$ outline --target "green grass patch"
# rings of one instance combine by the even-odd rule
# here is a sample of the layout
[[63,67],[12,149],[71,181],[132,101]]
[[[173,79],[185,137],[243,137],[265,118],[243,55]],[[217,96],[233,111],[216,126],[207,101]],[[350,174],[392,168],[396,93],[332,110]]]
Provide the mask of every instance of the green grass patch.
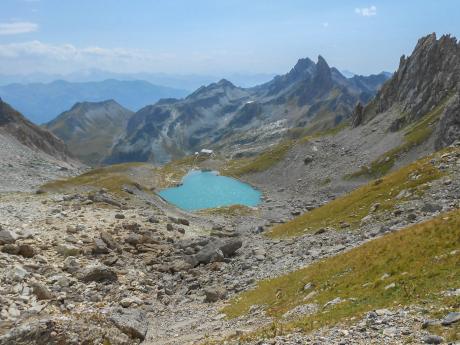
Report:
[[286,154],[295,144],[295,140],[285,140],[263,152],[256,157],[247,158],[232,160],[226,163],[226,166],[223,168],[222,173],[228,176],[239,177],[243,175],[265,171],[282,160]]
[[[245,315],[253,305],[264,305],[267,314],[279,321],[282,315],[296,306],[308,303],[317,303],[320,307],[318,312],[279,326],[286,330],[297,328],[307,331],[345,321],[353,317],[358,317],[370,310],[396,307],[403,305],[424,304],[445,306],[441,292],[453,288],[458,288],[460,281],[458,270],[460,262],[460,210],[456,209],[423,223],[416,224],[366,243],[347,252],[322,260],[304,268],[276,278],[259,282],[255,289],[245,292],[236,297],[222,310],[229,318]],[[269,327],[251,335],[256,338],[262,335],[273,334],[273,330]],[[338,297],[345,301],[334,306],[322,307],[328,302]],[[311,289],[303,290],[306,283],[314,284]],[[458,307],[458,300],[451,305],[452,308]],[[313,297],[306,299],[312,291],[316,293]],[[393,289],[386,287],[394,283]]]
[[351,174],[345,176],[345,179],[354,179],[362,176],[376,178],[384,175],[389,172],[394,165],[399,156],[409,151],[413,148],[421,144],[429,138],[435,129],[434,123],[438,121],[451,97],[449,97],[442,102],[429,113],[427,114],[415,123],[407,127],[404,132],[403,144],[388,151],[375,160],[368,166],[363,167],[359,170]]
[[121,190],[122,186],[139,185],[139,183],[134,176],[133,170],[139,168],[144,168],[152,173],[152,180],[154,170],[153,166],[143,163],[125,163],[94,169],[81,175],[63,180],[58,180],[47,183],[41,187],[42,190],[50,192],[67,192],[73,190],[91,190],[105,188],[110,192],[115,194],[124,195],[125,193]]
[[286,138],[282,141],[255,157],[238,159],[227,161],[222,171],[224,175],[232,176],[237,178],[247,174],[262,172],[267,170],[282,160],[291,148],[298,144],[303,144],[313,139],[328,136],[335,135],[348,126],[348,122],[343,122],[337,126],[327,130],[314,132],[308,135],[312,131],[307,128],[293,128],[288,130],[286,134]]
[[399,200],[395,198],[402,190],[410,190],[422,195],[426,183],[433,180],[438,179],[443,175],[439,170],[430,163],[433,155],[417,161],[380,179],[371,182],[318,208],[304,214],[286,223],[274,227],[267,235],[272,238],[283,238],[295,236],[308,232],[312,232],[325,227],[331,227],[339,229],[344,221],[348,223],[352,229],[359,226],[363,218],[369,214],[372,205],[379,203],[380,205],[378,212],[382,212],[392,210],[399,203],[405,201],[404,197]]

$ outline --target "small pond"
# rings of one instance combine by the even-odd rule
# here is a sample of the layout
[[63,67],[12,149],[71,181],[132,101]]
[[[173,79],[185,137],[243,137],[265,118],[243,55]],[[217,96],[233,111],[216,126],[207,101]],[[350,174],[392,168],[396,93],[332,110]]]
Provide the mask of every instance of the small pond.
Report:
[[166,189],[159,192],[159,195],[170,203],[184,210],[190,211],[194,211],[202,209],[236,205],[255,206],[260,203],[261,193],[249,185],[232,178],[224,176],[220,176],[217,172],[209,171],[192,170],[183,178],[181,186]]

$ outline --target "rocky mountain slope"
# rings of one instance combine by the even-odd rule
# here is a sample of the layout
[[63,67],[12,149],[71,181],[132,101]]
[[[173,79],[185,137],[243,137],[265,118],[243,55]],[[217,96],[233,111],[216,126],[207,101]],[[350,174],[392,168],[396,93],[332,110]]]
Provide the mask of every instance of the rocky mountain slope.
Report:
[[136,111],[147,104],[151,104],[162,98],[173,97],[183,97],[189,93],[187,91],[155,85],[145,81],[139,80],[118,80],[110,79],[108,80],[93,82],[71,82],[59,80],[48,83],[14,84],[0,86],[0,96],[9,103],[28,117],[28,119],[37,124],[42,124],[50,121],[58,115],[72,107],[75,103],[88,101],[93,102],[100,102],[110,99],[114,99],[123,106],[129,109]]
[[71,153],[85,163],[92,166],[98,165],[103,157],[109,153],[114,142],[125,129],[129,118],[134,113],[123,107],[113,100],[101,102],[89,102],[77,103],[69,110],[61,114],[55,119],[45,125],[46,128],[65,142]]
[[[402,56],[398,70],[391,79],[377,94],[374,100],[362,110],[358,111],[354,119],[355,125],[368,121],[378,114],[397,108],[401,115],[391,126],[391,130],[397,130],[418,120],[444,101],[459,95],[460,91],[460,43],[453,37],[445,35],[437,39],[435,32],[419,40],[412,54],[408,57]],[[453,98],[452,102],[458,104],[458,100]],[[440,133],[441,137],[446,133]]]
[[336,68],[330,68],[321,55],[316,63],[308,59],[301,59],[291,71],[285,75],[276,77],[272,81],[250,89],[240,88],[225,80],[200,88],[183,100],[163,100],[154,105],[143,108],[133,116],[128,124],[126,133],[115,146],[106,162],[111,163],[133,161],[148,161],[162,163],[206,147],[213,148],[224,148],[231,152],[242,149],[246,146],[256,147],[260,144],[265,147],[279,139],[284,132],[293,127],[307,127],[317,130],[334,127],[350,116],[357,101],[367,102],[386,79],[386,73],[379,76],[344,78]]
[[50,132],[33,124],[8,104],[4,102],[0,99],[0,172],[2,176],[2,190],[27,190],[36,186],[39,180],[42,183],[52,178],[56,178],[60,176],[64,177],[76,172],[76,168],[83,166],[72,159],[64,143]]

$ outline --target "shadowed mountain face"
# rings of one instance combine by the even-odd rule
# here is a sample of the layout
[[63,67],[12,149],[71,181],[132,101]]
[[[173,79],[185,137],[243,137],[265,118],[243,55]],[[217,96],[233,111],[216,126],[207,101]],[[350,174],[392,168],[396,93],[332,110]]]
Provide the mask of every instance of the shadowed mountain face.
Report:
[[[434,33],[419,40],[412,54],[408,57],[402,56],[398,70],[376,95],[375,99],[365,107],[359,106],[354,110],[352,125],[356,126],[369,121],[379,114],[391,111],[396,111],[400,113],[400,117],[391,124],[390,130],[398,130],[421,119],[425,115],[432,115],[432,121],[440,119],[441,125],[437,135],[436,144],[438,148],[450,144],[460,136],[460,43],[453,37],[445,35],[438,39]],[[435,112],[438,107],[442,112],[441,116],[436,116]]]
[[0,134],[16,140],[23,145],[35,151],[41,151],[59,160],[68,160],[68,152],[64,143],[50,132],[35,125],[29,121],[21,114],[9,105],[0,99]]
[[64,81],[56,81],[46,84],[41,83],[27,84],[12,84],[0,87],[0,97],[7,101],[24,114],[33,122],[37,124],[45,123],[51,120],[56,116],[72,107],[75,103],[84,101],[99,102],[109,99],[113,99],[128,109],[137,110],[144,106],[155,102],[162,98],[169,97],[185,97],[188,92],[183,90],[176,89],[155,85],[145,81],[128,81],[107,80],[98,82],[75,83]]
[[290,72],[257,87],[246,89],[240,88],[225,80],[200,88],[183,100],[168,99],[144,108],[134,114],[128,123],[126,132],[115,145],[110,156],[106,159],[107,163],[134,161],[149,161],[162,163],[205,147],[224,147],[228,150],[238,149],[242,145],[253,145],[265,140],[272,142],[279,139],[280,135],[288,129],[294,127],[310,127],[316,129],[327,129],[335,126],[350,116],[357,101],[368,102],[387,78],[385,74],[379,76],[346,78],[335,68],[330,68],[326,61],[320,56],[316,64],[310,59],[301,59]]
[[113,100],[101,102],[89,102],[77,103],[69,110],[63,113],[45,126],[47,128],[66,143],[73,155],[85,163],[94,166],[99,164],[101,159],[109,153],[115,139],[124,131],[127,122],[133,112],[123,107]]

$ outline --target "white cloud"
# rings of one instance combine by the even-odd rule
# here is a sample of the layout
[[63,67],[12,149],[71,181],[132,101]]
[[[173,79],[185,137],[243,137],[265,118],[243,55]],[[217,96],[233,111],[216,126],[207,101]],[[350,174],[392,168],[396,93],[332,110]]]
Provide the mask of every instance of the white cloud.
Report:
[[325,28],[329,27],[329,22],[324,22],[323,21],[322,26]]
[[138,59],[147,58],[152,59],[155,57],[145,52],[117,48],[111,49],[94,46],[79,48],[71,44],[65,44],[57,45],[47,44],[37,40],[33,41],[0,45],[0,58],[44,58],[61,61],[75,61],[89,59],[105,58],[106,59]]
[[367,17],[371,16],[375,16],[377,14],[377,10],[376,6],[373,5],[369,7],[359,8],[355,8],[355,13],[359,15]]
[[203,71],[209,72],[209,66],[217,66],[216,68],[223,66],[234,66],[236,60],[246,61],[253,56],[251,51],[236,51],[214,50],[209,51],[183,52],[179,51],[169,52],[130,48],[111,48],[96,46],[79,47],[72,44],[50,44],[36,40],[5,44],[0,44],[0,73],[6,74],[15,73],[32,73],[38,71],[52,73],[68,73],[77,70],[95,68],[121,72],[158,71],[180,73],[185,73],[191,69],[198,72]]
[[10,23],[0,23],[0,35],[13,35],[17,34],[28,33],[37,31],[39,27],[38,24],[30,22],[14,22]]

